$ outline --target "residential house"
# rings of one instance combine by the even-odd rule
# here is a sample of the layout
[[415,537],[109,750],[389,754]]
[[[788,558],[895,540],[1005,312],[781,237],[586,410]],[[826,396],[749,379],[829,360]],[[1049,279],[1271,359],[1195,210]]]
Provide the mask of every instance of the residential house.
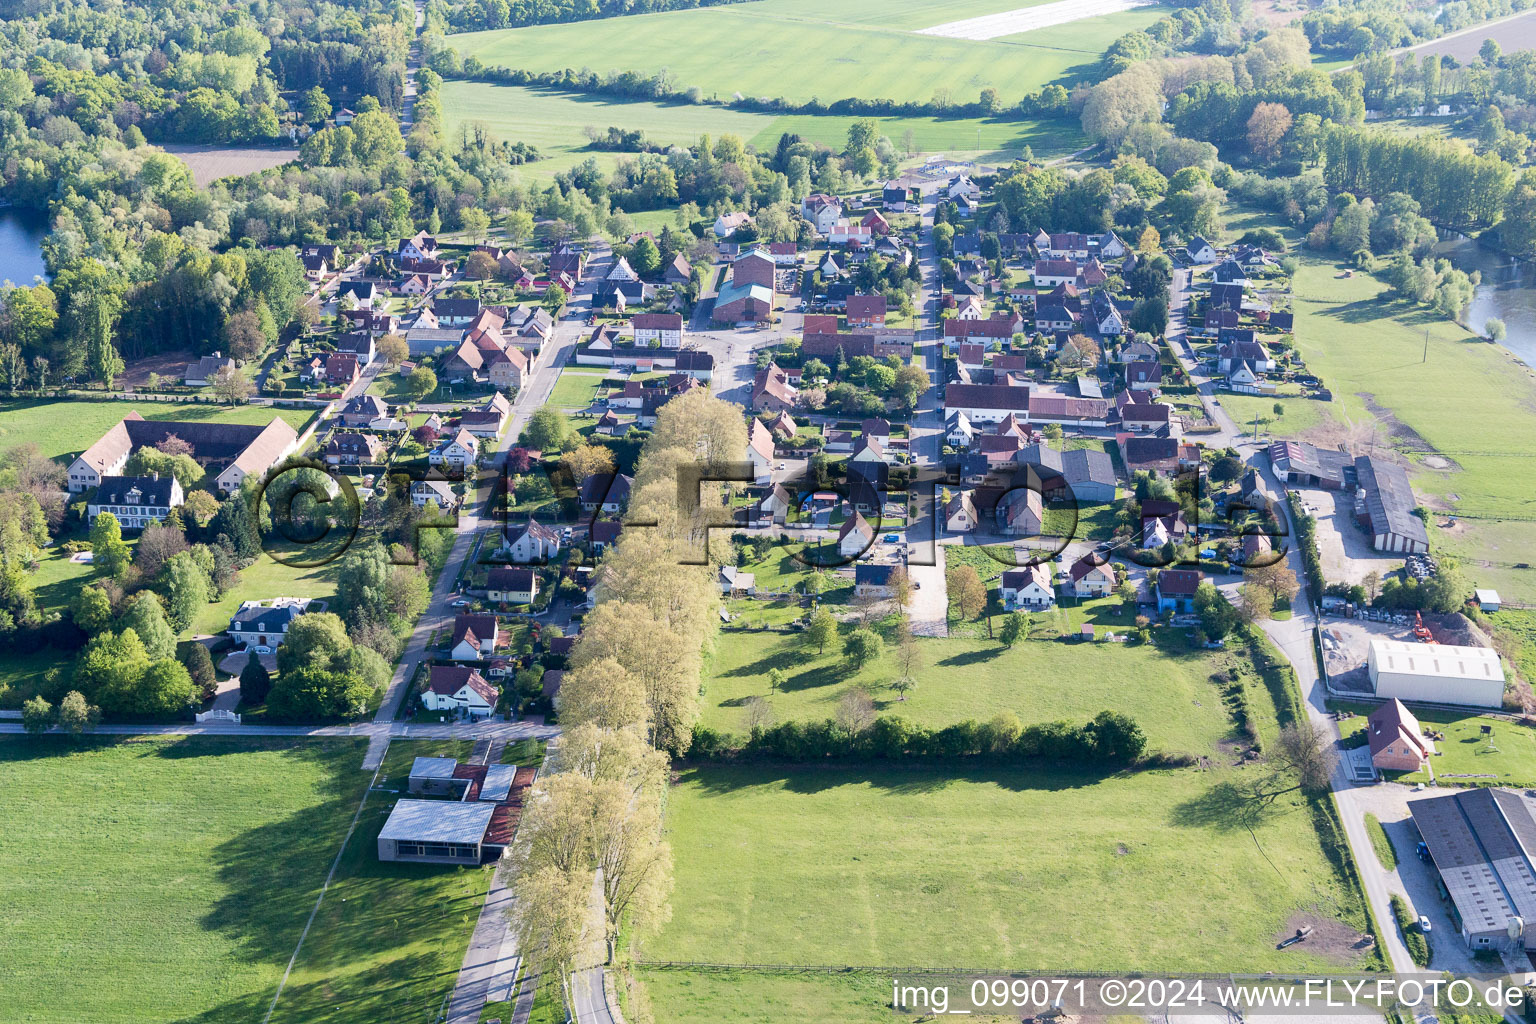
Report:
[[1096,248],[1090,235],[1077,232],[1062,232],[1049,234],[1043,251],[1050,259],[1080,261],[1085,260],[1089,257],[1091,248]]
[[801,214],[804,219],[810,222],[818,234],[829,235],[836,222],[843,217],[843,205],[837,198],[823,193],[812,193],[801,200]]
[[1210,242],[1199,236],[1194,236],[1189,241],[1186,247],[1186,252],[1190,261],[1197,264],[1208,264],[1215,263],[1217,259],[1217,252]]
[[945,529],[954,533],[969,533],[978,527],[979,521],[972,492],[967,490],[960,490],[955,492],[945,504],[943,512]]
[[403,276],[395,287],[401,294],[408,297],[420,297],[430,292],[433,286],[432,280],[426,274],[412,273]]
[[827,235],[829,242],[834,245],[847,245],[851,243],[867,245],[873,242],[874,234],[871,228],[860,222],[847,219],[839,218],[834,223]]
[[633,269],[625,256],[618,256],[612,263],[605,279],[612,282],[621,281],[633,282],[639,280],[639,276]]
[[766,424],[770,433],[777,439],[782,439],[786,440],[795,436],[798,431],[798,426],[792,417],[786,412],[780,412],[769,420]]
[[583,510],[589,513],[599,511],[614,514],[620,513],[627,502],[633,482],[632,478],[623,474],[612,474],[605,473],[591,475],[582,483],[579,494],[579,500]]
[[692,275],[692,266],[682,253],[678,253],[664,269],[663,274],[663,283],[672,286],[685,286],[690,283]]
[[735,566],[725,565],[720,567],[717,578],[720,591],[723,595],[730,596],[755,594],[755,574],[743,571]]
[[1432,741],[1425,737],[1417,719],[1398,698],[1394,697],[1371,712],[1367,720],[1366,732],[1372,763],[1379,771],[1415,771],[1428,764],[1435,751]]
[[377,463],[384,450],[384,445],[380,438],[371,434],[337,431],[330,436],[324,449],[325,462],[330,466],[350,465],[357,466]]
[[998,499],[994,507],[998,532],[1016,536],[1040,536],[1043,526],[1043,500],[1039,491],[1021,487],[1009,490]]
[[753,218],[745,212],[737,211],[719,215],[713,225],[713,231],[716,237],[723,240],[730,237],[740,228],[744,227],[753,222]]
[[1137,436],[1126,433],[1118,433],[1116,438],[1127,473],[1132,474],[1142,470],[1168,475],[1176,473],[1180,467],[1179,442],[1174,437],[1158,436]]
[[360,372],[356,355],[351,353],[333,352],[326,358],[325,377],[327,384],[336,387],[347,388],[355,383]]
[[1135,362],[1125,364],[1125,382],[1130,389],[1138,391],[1156,390],[1161,387],[1163,376],[1162,363],[1155,361]]
[[460,428],[453,436],[442,439],[429,453],[429,464],[435,466],[446,466],[462,471],[474,465],[478,457],[479,450],[477,438],[467,430]]
[[1201,582],[1201,573],[1197,570],[1163,569],[1158,574],[1154,588],[1159,615],[1168,611],[1177,614],[1188,614],[1193,612],[1195,596]]
[[448,327],[467,327],[480,315],[482,308],[478,299],[470,298],[458,298],[436,297],[431,301],[431,311],[439,326]]
[[1074,261],[1067,259],[1041,259],[1035,261],[1033,268],[1033,279],[1037,289],[1051,288],[1063,284],[1076,284],[1078,277],[1078,266]]
[[274,649],[284,641],[294,619],[310,610],[323,610],[326,604],[307,598],[280,597],[266,600],[242,602],[225,632],[239,646]]
[[173,509],[183,504],[184,494],[180,483],[169,474],[162,478],[157,472],[146,476],[106,476],[101,478],[87,506],[87,522],[94,522],[96,516],[106,511],[115,517],[123,530],[136,530],[164,520]]
[[335,351],[350,354],[356,358],[360,370],[372,362],[376,356],[376,348],[373,335],[368,330],[353,330],[340,335],[335,342]]
[[860,512],[855,511],[853,515],[844,522],[838,533],[838,549],[841,556],[848,559],[856,559],[871,547],[875,538],[875,529]]
[[561,534],[553,528],[539,523],[531,517],[524,524],[509,527],[505,538],[497,553],[519,564],[548,563],[558,556],[561,546]]
[[229,357],[225,357],[217,351],[210,355],[204,356],[198,360],[187,364],[183,380],[187,386],[200,387],[212,384],[219,370],[235,368],[235,361]]
[[1121,345],[1116,354],[1116,360],[1122,364],[1150,362],[1157,362],[1159,358],[1158,349],[1151,344],[1143,341],[1132,340]]
[[752,418],[749,422],[749,438],[747,448],[747,456],[753,467],[754,482],[760,485],[765,485],[771,481],[775,454],[775,445],[770,431],[758,418]]
[[991,384],[971,384],[951,383],[946,386],[944,396],[946,416],[958,411],[972,423],[996,423],[1011,412],[1027,419],[1029,414],[1030,388]]
[[410,238],[400,240],[397,246],[397,258],[403,262],[418,262],[437,259],[440,251],[436,238],[421,231]]
[[1146,433],[1170,428],[1173,421],[1172,407],[1163,403],[1152,401],[1125,404],[1120,410],[1122,426],[1129,432]]
[[782,484],[773,483],[767,489],[755,507],[759,518],[769,520],[782,525],[787,521],[788,515],[794,504],[792,495]]
[[876,564],[860,563],[855,566],[854,583],[854,592],[856,597],[883,599],[893,596],[892,580],[898,567],[892,564]]
[[1234,284],[1240,287],[1246,287],[1251,283],[1244,268],[1235,260],[1227,259],[1217,264],[1212,274],[1212,279],[1215,283],[1224,284]]
[[888,310],[885,295],[875,294],[873,295],[853,295],[848,300],[846,313],[849,327],[859,327],[884,326]]
[[1022,568],[1004,571],[1001,577],[999,595],[1006,610],[1043,610],[1054,606],[1055,596],[1048,566],[1037,563]]
[[343,299],[350,298],[353,302],[354,308],[371,309],[379,297],[379,292],[375,284],[370,281],[358,281],[341,281],[338,285],[336,296],[339,304]]
[[588,544],[594,556],[600,555],[610,546],[616,543],[622,532],[622,524],[616,520],[606,519],[596,519],[589,525],[588,536]]
[[946,434],[946,441],[950,447],[957,448],[969,447],[975,432],[967,415],[963,411],[955,410],[947,413],[945,426]]
[[485,403],[475,409],[465,410],[461,415],[461,428],[479,438],[495,438],[500,436],[511,413],[511,405],[505,395],[498,392],[489,397]]
[[881,194],[883,208],[888,211],[901,213],[907,211],[910,194],[908,189],[895,180],[884,182]]
[[1075,597],[1081,599],[1100,598],[1109,596],[1115,590],[1117,583],[1115,575],[1108,563],[1098,561],[1092,556],[1084,556],[1078,560],[1069,568],[1067,587]]
[[684,329],[683,317],[678,313],[642,313],[634,315],[632,322],[635,346],[650,346],[654,344],[666,349],[676,349],[681,347]]
[[531,604],[536,598],[538,591],[538,575],[532,568],[495,566],[489,570],[487,580],[487,599],[493,602],[511,604]]
[[864,217],[861,222],[876,238],[888,236],[891,231],[890,224],[878,210],[870,210]]
[[494,653],[499,633],[497,616],[491,614],[460,613],[456,616],[450,649],[450,658],[457,661],[476,661],[491,657]]
[[435,503],[439,509],[445,512],[453,511],[459,503],[459,499],[450,482],[440,479],[425,479],[412,482],[410,493],[412,504],[418,507],[424,507],[430,502]]
[[796,388],[790,383],[789,376],[783,369],[771,362],[755,375],[751,395],[751,408],[756,412],[784,412],[794,407],[797,395]]
[[[492,714],[500,698],[500,690],[485,680],[477,670],[463,666],[433,665],[429,671],[428,683],[422,693],[422,706],[430,711],[461,713],[470,718],[484,718]],[[429,844],[422,849],[433,850],[433,846]]]
[[674,358],[674,369],[679,373],[685,374],[699,381],[706,383],[712,381],[714,369],[714,357],[706,351],[689,349],[678,352]]

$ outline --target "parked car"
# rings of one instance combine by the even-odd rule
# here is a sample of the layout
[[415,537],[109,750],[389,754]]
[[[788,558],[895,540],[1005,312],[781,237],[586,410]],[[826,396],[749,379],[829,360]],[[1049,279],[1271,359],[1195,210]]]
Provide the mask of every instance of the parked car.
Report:
[[465,598],[461,598],[452,602],[451,603],[451,607],[459,608],[466,607],[471,603],[469,599]]
[[1429,918],[1425,915],[1420,915],[1418,922],[1418,926],[1421,933],[1428,934],[1432,931],[1432,924]]

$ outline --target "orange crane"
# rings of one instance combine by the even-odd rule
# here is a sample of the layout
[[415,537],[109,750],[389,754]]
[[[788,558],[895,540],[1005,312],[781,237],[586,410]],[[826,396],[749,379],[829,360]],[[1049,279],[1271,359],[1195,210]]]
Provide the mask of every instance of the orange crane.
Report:
[[1438,642],[1434,637],[1430,629],[1423,622],[1421,612],[1416,612],[1416,625],[1414,629],[1414,634],[1417,640],[1426,644],[1437,644]]

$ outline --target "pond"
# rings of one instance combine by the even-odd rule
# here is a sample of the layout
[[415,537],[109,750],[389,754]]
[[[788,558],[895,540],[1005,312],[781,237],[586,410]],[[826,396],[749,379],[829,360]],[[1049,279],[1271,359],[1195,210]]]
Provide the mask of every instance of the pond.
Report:
[[17,207],[0,207],[0,282],[7,281],[17,285],[32,285],[36,275],[46,276],[41,244],[48,231],[47,216],[41,212]]
[[1481,335],[1488,318],[1499,318],[1506,326],[1505,348],[1529,366],[1536,367],[1536,266],[1480,246],[1475,240],[1457,235],[1441,241],[1434,249],[1435,256],[1449,259],[1457,268],[1467,272],[1479,271],[1482,279],[1462,320],[1470,329]]

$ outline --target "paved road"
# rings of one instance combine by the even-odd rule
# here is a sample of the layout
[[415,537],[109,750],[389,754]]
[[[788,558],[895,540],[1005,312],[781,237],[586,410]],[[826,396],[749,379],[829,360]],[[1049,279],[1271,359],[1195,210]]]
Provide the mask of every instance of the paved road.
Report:
[[473,932],[447,1012],[447,1024],[478,1024],[487,1001],[507,1001],[511,999],[520,960],[515,933],[511,927],[510,914],[513,898],[511,889],[513,870],[508,862],[503,861],[497,867],[481,913]]
[[[239,737],[262,736],[295,738],[376,737],[381,735],[396,739],[491,739],[510,743],[526,738],[552,739],[561,733],[558,726],[521,722],[480,721],[455,723],[370,722],[320,726],[245,725],[228,722],[155,724],[107,723],[94,728],[93,734],[132,736],[188,736]],[[26,731],[17,721],[0,721],[0,734],[19,734]]]

